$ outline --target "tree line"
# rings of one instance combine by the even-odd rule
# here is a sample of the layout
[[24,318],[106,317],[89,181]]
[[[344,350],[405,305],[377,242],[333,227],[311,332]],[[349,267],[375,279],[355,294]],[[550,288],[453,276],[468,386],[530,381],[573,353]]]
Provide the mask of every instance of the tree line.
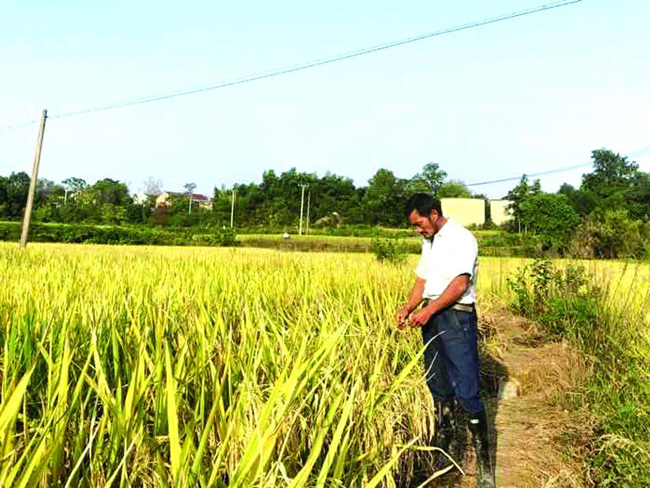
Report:
[[554,194],[544,193],[538,180],[531,183],[525,175],[506,197],[510,201],[509,208],[513,218],[509,225],[510,230],[535,234],[541,252],[578,257],[613,258],[627,256],[650,256],[650,173],[640,171],[637,164],[606,149],[592,151],[593,170],[583,175],[580,186],[576,188],[566,183]]
[[[304,213],[309,213],[312,224],[321,226],[356,225],[362,224],[395,227],[403,226],[402,201],[416,191],[434,192],[441,197],[455,197],[482,198],[472,194],[462,182],[447,179],[447,174],[434,162],[424,166],[422,172],[409,179],[398,178],[388,169],[379,169],[366,186],[357,187],[350,178],[328,173],[320,177],[313,173],[299,172],[294,168],[279,175],[272,170],[264,171],[261,183],[236,184],[231,187],[215,187],[211,199],[211,209],[198,205],[191,205],[195,183],[186,183],[184,192],[171,195],[163,206],[156,207],[156,196],[162,192],[159,184],[148,182],[145,199],[131,194],[125,183],[107,177],[91,185],[80,178],[69,178],[59,183],[39,178],[35,199],[33,220],[39,222],[77,223],[114,225],[138,224],[180,227],[230,225],[232,193],[235,193],[235,222],[238,227],[263,226],[290,230],[297,227],[301,208],[302,189],[305,188]],[[29,177],[24,171],[0,178],[0,220],[21,220],[24,211],[29,185]]]
[[[260,227],[291,232],[297,228],[302,202],[304,215],[308,214],[312,227],[367,226],[404,227],[403,202],[414,192],[430,192],[441,198],[487,198],[471,192],[463,182],[449,179],[437,163],[428,163],[413,178],[401,179],[388,169],[379,169],[365,186],[355,186],[350,178],[329,173],[319,178],[315,173],[298,172],[295,168],[279,174],[272,170],[264,171],[261,183],[236,184],[231,187],[214,187],[210,208],[192,204],[193,183],[185,184],[185,192],[171,195],[164,206],[155,207],[155,199],[161,189],[150,181],[144,199],[132,195],[125,183],[108,178],[90,184],[80,178],[72,177],[58,183],[45,179],[38,180],[33,219],[37,222],[55,222],[73,224],[135,225],[141,226],[221,228],[230,224],[232,199],[235,194],[235,226],[240,227]],[[638,165],[607,149],[592,151],[593,167],[591,172],[584,174],[579,188],[564,183],[557,193],[544,193],[538,180],[531,182],[525,175],[507,195],[512,219],[507,230],[536,236],[536,244],[541,252],[589,257],[612,257],[643,254],[648,249],[650,212],[650,174],[639,170]],[[30,178],[24,171],[0,177],[0,220],[20,220],[23,215]]]

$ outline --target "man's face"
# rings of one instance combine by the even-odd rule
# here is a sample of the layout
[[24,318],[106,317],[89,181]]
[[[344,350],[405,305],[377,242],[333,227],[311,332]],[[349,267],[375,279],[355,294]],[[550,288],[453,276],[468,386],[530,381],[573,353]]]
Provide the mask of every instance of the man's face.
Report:
[[409,216],[408,220],[411,226],[415,227],[418,234],[419,235],[427,239],[431,239],[435,235],[436,231],[433,223],[437,218],[437,211],[432,211],[430,215],[426,216],[422,216],[414,209]]

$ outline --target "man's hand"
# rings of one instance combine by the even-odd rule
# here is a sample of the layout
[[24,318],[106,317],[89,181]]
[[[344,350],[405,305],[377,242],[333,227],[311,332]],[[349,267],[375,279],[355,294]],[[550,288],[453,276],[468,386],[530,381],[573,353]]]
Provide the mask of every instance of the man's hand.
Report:
[[417,278],[409,297],[408,301],[403,306],[396,314],[396,321],[398,329],[403,329],[408,326],[408,318],[412,311],[422,302],[423,296],[423,292],[425,285],[425,279]]
[[408,317],[410,314],[410,309],[406,306],[405,306],[397,312],[396,317],[397,327],[400,329],[404,329],[407,325],[407,321]]
[[430,304],[411,316],[410,321],[410,325],[413,327],[420,327],[424,326],[435,312],[435,310]]

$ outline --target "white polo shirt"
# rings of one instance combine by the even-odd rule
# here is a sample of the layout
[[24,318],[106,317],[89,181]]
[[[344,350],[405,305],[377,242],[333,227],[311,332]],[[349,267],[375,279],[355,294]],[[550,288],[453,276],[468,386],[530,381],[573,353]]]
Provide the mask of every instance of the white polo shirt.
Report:
[[423,298],[433,299],[439,297],[454,278],[462,274],[470,274],[470,286],[456,303],[473,304],[476,300],[476,281],[478,265],[478,245],[476,239],[470,231],[449,218],[446,223],[434,237],[432,241],[427,239],[423,240],[421,257],[415,271],[418,277],[426,281],[424,290]]

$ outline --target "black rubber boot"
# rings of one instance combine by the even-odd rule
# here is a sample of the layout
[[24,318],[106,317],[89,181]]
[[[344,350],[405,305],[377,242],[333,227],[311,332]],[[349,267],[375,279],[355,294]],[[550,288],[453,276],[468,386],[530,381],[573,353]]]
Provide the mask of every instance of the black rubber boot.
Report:
[[[455,459],[458,454],[458,425],[457,410],[453,401],[449,402],[436,402],[436,446]],[[443,469],[452,464],[447,455],[442,453],[438,453],[436,464],[436,469]]]
[[472,435],[472,439],[476,452],[476,466],[477,488],[495,488],[495,483],[494,474],[490,458],[488,428],[487,419],[485,411],[470,414],[469,421],[469,429]]

